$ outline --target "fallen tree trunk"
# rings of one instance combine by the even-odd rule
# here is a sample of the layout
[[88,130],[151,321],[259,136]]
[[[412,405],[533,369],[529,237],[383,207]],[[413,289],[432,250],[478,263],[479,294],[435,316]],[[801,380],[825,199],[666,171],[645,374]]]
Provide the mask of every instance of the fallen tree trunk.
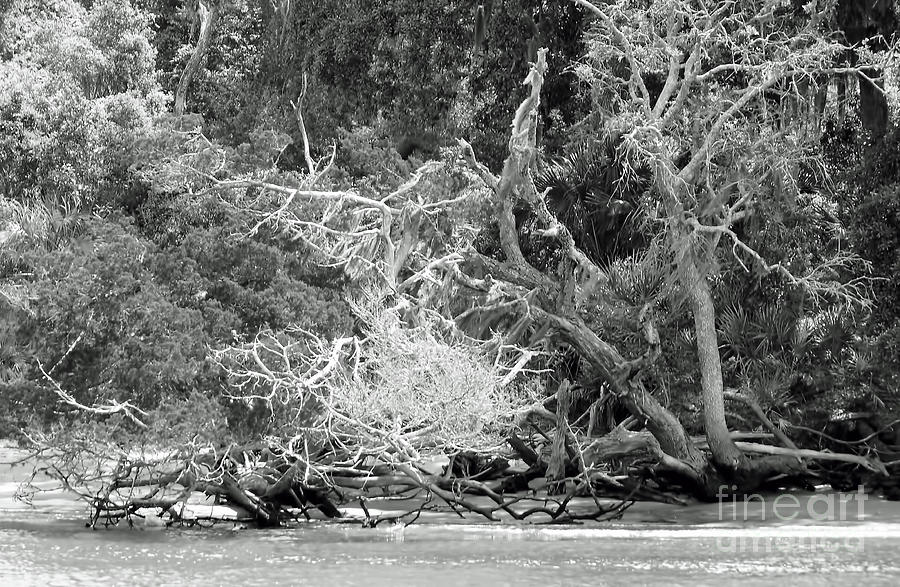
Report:
[[673,457],[663,451],[656,437],[650,431],[632,432],[622,427],[618,427],[608,434],[593,442],[586,448],[584,456],[585,462],[592,465],[612,459],[622,458],[639,459],[656,463],[665,470],[675,473],[687,480],[696,482],[698,473],[683,461]]
[[770,455],[784,456],[817,460],[838,461],[856,464],[862,466],[871,471],[888,476],[888,472],[884,465],[878,460],[851,454],[835,453],[805,449],[793,449],[760,444],[741,442],[735,442],[736,446],[746,452]]

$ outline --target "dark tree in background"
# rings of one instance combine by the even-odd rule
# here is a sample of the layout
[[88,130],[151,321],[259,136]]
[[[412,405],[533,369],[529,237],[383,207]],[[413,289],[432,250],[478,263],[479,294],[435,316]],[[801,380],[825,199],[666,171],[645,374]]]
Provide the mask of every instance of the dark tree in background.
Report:
[[[849,43],[871,50],[885,50],[890,40],[898,33],[898,22],[894,0],[839,0],[835,14],[836,24]],[[884,92],[885,84],[880,78],[885,72],[874,69],[866,69],[851,81],[858,82],[859,90],[859,115],[862,125],[874,135],[881,136],[888,127],[890,115],[887,98]],[[850,63],[855,63],[856,59],[854,51],[848,57]]]

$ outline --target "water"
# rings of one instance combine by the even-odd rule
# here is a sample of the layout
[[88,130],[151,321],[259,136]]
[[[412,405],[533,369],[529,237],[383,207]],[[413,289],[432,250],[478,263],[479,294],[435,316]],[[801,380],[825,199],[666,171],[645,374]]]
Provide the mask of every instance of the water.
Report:
[[[181,585],[450,585],[554,585],[651,584],[686,585],[709,584],[770,584],[775,579],[797,585],[818,585],[825,583],[897,584],[900,579],[897,551],[900,535],[896,529],[870,527],[878,536],[865,536],[863,547],[834,531],[826,546],[798,543],[788,550],[767,551],[762,547],[790,542],[790,536],[729,529],[663,529],[646,526],[604,529],[486,527],[451,525],[428,525],[374,530],[342,526],[310,526],[289,530],[267,531],[214,529],[198,530],[87,530],[78,522],[59,515],[38,515],[27,520],[5,517],[0,522],[0,576],[4,585]],[[741,537],[756,536],[759,550],[728,551]]]
[[392,526],[364,529],[358,526],[314,523],[283,530],[234,529],[222,526],[210,529],[121,528],[86,530],[82,506],[58,494],[41,495],[32,509],[11,499],[15,484],[0,474],[0,585],[313,585],[317,586],[442,585],[524,586],[633,584],[708,585],[789,583],[792,587],[823,584],[900,585],[900,504],[871,499],[866,505],[864,517],[845,522],[821,522],[807,517],[788,524],[763,516],[764,508],[754,503],[745,516],[714,504],[682,508],[653,504],[638,505],[619,523],[561,527],[522,525],[463,525],[441,515],[407,528]]

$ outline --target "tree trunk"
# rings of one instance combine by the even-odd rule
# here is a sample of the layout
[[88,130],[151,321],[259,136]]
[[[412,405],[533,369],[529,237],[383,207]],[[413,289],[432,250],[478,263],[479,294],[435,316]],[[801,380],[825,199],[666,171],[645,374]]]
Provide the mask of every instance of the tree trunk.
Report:
[[[839,0],[836,7],[836,21],[840,29],[844,34],[848,43],[852,45],[861,44],[870,49],[880,52],[889,48],[884,40],[892,38],[898,30],[898,21],[893,2],[882,0]],[[861,75],[857,75],[859,87],[859,117],[863,127],[870,131],[876,138],[884,134],[889,118],[889,109],[886,97],[883,92],[883,82],[873,82]],[[868,78],[875,79],[884,73],[876,68],[870,68],[862,71]],[[850,52],[849,63],[855,65],[858,57],[855,49]]]
[[847,76],[844,74],[838,74],[836,78],[836,96],[838,113],[837,116],[839,122],[842,126],[846,118],[847,110]]
[[715,308],[707,278],[699,270],[695,259],[687,255],[682,263],[686,289],[690,292],[692,300],[699,367],[700,368],[705,431],[714,462],[725,470],[733,473],[740,467],[745,457],[731,439],[725,419],[724,402],[724,388],[715,321]]
[[[874,136],[879,138],[886,132],[889,119],[889,109],[886,97],[884,93],[884,83],[880,80],[874,82],[864,76],[859,76],[859,113],[862,126]],[[865,75],[872,79],[876,79],[882,75],[881,71],[873,68],[864,70]]]
[[187,92],[192,81],[198,71],[207,53],[219,9],[215,4],[206,5],[205,0],[200,0],[198,4],[198,14],[200,18],[200,30],[198,40],[193,52],[180,78],[176,91],[174,112],[177,117],[184,114]]
[[549,322],[560,338],[571,346],[583,358],[589,363],[593,371],[606,382],[631,413],[645,422],[647,428],[657,440],[663,452],[685,463],[694,473],[692,481],[703,486],[707,475],[707,461],[691,441],[678,419],[649,393],[637,377],[633,377],[625,368],[627,361],[611,346],[603,341],[586,326],[532,307],[531,312],[539,320]]

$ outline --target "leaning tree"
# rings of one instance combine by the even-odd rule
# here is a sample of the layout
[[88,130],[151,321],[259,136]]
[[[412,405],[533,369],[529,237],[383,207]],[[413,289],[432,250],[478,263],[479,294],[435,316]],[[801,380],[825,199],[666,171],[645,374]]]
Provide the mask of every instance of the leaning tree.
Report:
[[[652,184],[640,204],[658,239],[653,252],[670,258],[671,274],[663,290],[645,298],[635,314],[648,343],[645,354],[630,360],[588,326],[592,295],[600,293],[609,277],[588,258],[553,214],[531,180],[536,154],[533,112],[539,101],[543,70],[539,61],[529,78],[533,92],[515,114],[509,156],[499,177],[478,163],[465,143],[463,155],[492,193],[501,254],[492,256],[470,249],[464,255],[466,261],[454,269],[459,287],[488,292],[478,315],[517,314],[511,335],[526,327],[571,346],[652,434],[638,437],[619,431],[619,441],[655,452],[660,466],[689,481],[698,494],[712,496],[723,482],[742,491],[755,488],[773,475],[804,472],[803,457],[848,459],[884,472],[880,463],[802,451],[760,414],[784,447],[734,442],[725,419],[725,394],[754,405],[750,398],[725,389],[716,324],[715,288],[720,267],[732,265],[754,274],[768,275],[804,296],[810,306],[869,304],[867,285],[859,261],[841,250],[812,266],[786,256],[781,262],[769,262],[741,236],[743,226],[752,215],[779,213],[797,207],[803,186],[799,176],[817,168],[817,133],[812,124],[816,92],[807,91],[810,85],[833,74],[861,74],[888,69],[890,54],[858,51],[859,59],[852,67],[841,64],[848,47],[827,29],[829,7],[812,3],[797,11],[791,3],[771,2],[617,2],[600,7],[578,0],[595,22],[588,36],[589,52],[577,70],[588,84],[603,122],[601,131],[618,142],[617,163],[625,168],[620,187],[648,168]],[[660,354],[660,342],[652,317],[661,299],[668,296],[685,299],[692,313],[708,456],[692,445],[682,425],[645,387],[641,374]],[[546,248],[556,251],[552,266],[523,254],[522,210],[532,217],[530,238],[542,237]],[[489,283],[471,279],[471,267]],[[595,448],[610,451],[608,439]],[[471,308],[454,318],[470,318]]]
[[[809,117],[784,114],[815,111],[809,92],[799,90],[831,74],[886,71],[890,54],[857,51],[860,60],[851,67],[840,65],[840,57],[851,49],[826,29],[828,7],[811,2],[797,12],[791,3],[765,1],[704,3],[676,1],[623,1],[599,6],[576,0],[596,22],[588,36],[589,53],[577,71],[589,84],[606,131],[618,139],[620,162],[635,171],[650,168],[653,184],[643,204],[671,258],[674,289],[689,302],[693,317],[705,431],[712,457],[704,457],[688,442],[682,426],[646,392],[640,380],[641,368],[658,353],[658,339],[652,324],[653,299],[640,312],[650,348],[641,358],[627,361],[583,324],[577,302],[590,296],[579,289],[598,286],[597,271],[550,214],[528,179],[534,147],[527,143],[527,127],[511,141],[512,155],[497,182],[484,172],[485,184],[495,187],[503,261],[485,261],[494,277],[504,277],[529,289],[528,301],[544,297],[545,305],[530,303],[529,315],[551,327],[599,372],[636,416],[642,417],[662,448],[663,464],[694,480],[701,493],[710,493],[722,480],[742,488],[754,487],[773,474],[802,470],[798,449],[784,437],[784,448],[735,444],[725,422],[725,392],[716,326],[715,284],[718,266],[731,263],[761,274],[771,274],[807,296],[810,304],[867,304],[866,280],[839,277],[851,273],[857,260],[842,252],[800,272],[788,262],[770,263],[741,237],[738,226],[751,216],[797,205],[801,170],[815,169],[817,133],[809,130]],[[520,250],[513,210],[525,204],[567,254],[551,276],[530,264]],[[776,453],[769,457],[749,459],[747,452]]]

